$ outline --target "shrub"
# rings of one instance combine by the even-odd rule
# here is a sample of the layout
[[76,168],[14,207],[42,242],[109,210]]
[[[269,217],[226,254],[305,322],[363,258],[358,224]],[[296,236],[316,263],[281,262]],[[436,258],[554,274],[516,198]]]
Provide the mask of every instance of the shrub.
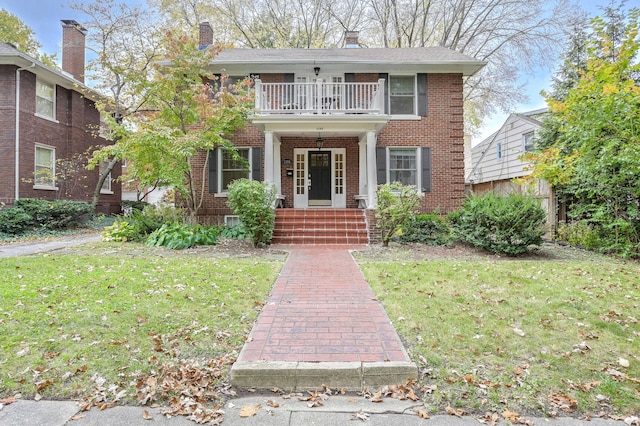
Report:
[[575,246],[578,246],[589,249],[596,249],[602,246],[602,242],[598,232],[587,221],[576,221],[578,222],[564,223],[559,225],[554,238],[557,241],[562,241]]
[[102,236],[103,241],[112,241],[119,242],[134,241],[139,239],[139,235],[136,230],[134,226],[125,221],[116,221],[113,225],[105,227]]
[[149,205],[150,204],[144,201],[128,200],[123,200],[121,203],[122,210],[124,214],[129,214],[133,212],[134,210],[138,210],[142,211],[145,207]]
[[445,245],[451,243],[451,229],[444,219],[435,212],[430,214],[421,214],[411,218],[402,225],[402,233],[396,238],[403,243],[420,243],[428,245]]
[[23,233],[33,226],[33,221],[31,216],[23,209],[19,207],[8,207],[0,210],[0,233],[10,235],[18,235]]
[[540,205],[539,201],[531,197],[518,194],[512,194],[505,196],[498,196],[492,193],[470,197],[459,210],[450,215],[453,230],[456,237],[461,240],[494,253],[510,255],[517,255],[527,252],[530,247],[538,248],[543,242],[544,228],[546,219],[544,211]]
[[219,233],[219,228],[215,226],[210,226],[206,227],[201,225],[190,226],[182,223],[175,222],[173,223],[167,223],[152,233],[148,238],[145,244],[148,246],[164,246],[168,248],[178,250],[192,247],[196,245],[215,245],[217,241],[217,237]]
[[377,204],[375,213],[376,221],[376,226],[380,229],[383,246],[387,247],[391,239],[404,223],[417,214],[420,200],[420,195],[413,186],[407,186],[397,182],[393,182],[395,183],[379,185],[377,192]]
[[232,227],[226,226],[222,228],[220,233],[220,237],[232,239],[244,239],[249,236],[245,228],[241,223]]
[[269,184],[245,179],[239,179],[232,182],[228,188],[228,205],[239,218],[246,230],[251,236],[253,244],[257,247],[266,245],[270,243],[273,235],[273,231],[275,224],[275,215],[274,208],[276,192],[273,186]]
[[133,209],[129,215],[117,218],[116,222],[125,222],[129,225],[126,229],[126,235],[127,239],[121,241],[145,241],[148,236],[153,232],[159,229],[166,223],[183,223],[183,212],[170,206],[158,206],[148,205],[142,210]]
[[14,207],[20,208],[32,217],[33,226],[51,229],[61,229],[78,226],[89,220],[94,210],[92,206],[85,202],[61,200],[51,201],[32,199],[20,199],[15,201]]

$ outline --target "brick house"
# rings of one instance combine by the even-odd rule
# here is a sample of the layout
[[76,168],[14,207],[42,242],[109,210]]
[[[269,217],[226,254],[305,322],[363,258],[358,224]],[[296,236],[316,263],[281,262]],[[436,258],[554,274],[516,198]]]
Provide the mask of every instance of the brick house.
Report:
[[[371,223],[378,184],[396,181],[415,186],[422,194],[422,211],[450,212],[460,205],[465,192],[464,159],[463,80],[477,72],[485,63],[443,47],[413,48],[358,48],[357,32],[349,32],[345,48],[323,49],[230,49],[222,51],[212,60],[210,72],[229,75],[231,80],[248,76],[254,79],[255,109],[248,126],[230,138],[251,166],[249,171],[241,170],[222,149],[209,152],[208,198],[201,213],[200,222],[217,223],[232,212],[227,208],[225,194],[228,182],[240,176],[272,183],[277,188],[280,208],[277,212],[280,218],[288,210],[351,210],[360,208]],[[206,23],[200,26],[200,47],[211,44],[212,32]],[[279,241],[295,241],[275,238]]]
[[[62,71],[47,65],[19,51],[9,43],[0,42],[0,162],[0,202],[10,206],[19,198],[34,198],[50,200],[62,199],[77,200],[90,202],[99,174],[98,168],[91,171],[86,170],[86,154],[93,148],[105,145],[108,141],[96,135],[101,123],[100,114],[95,105],[99,95],[84,85],[85,31],[76,21],[63,21]],[[121,173],[118,165],[104,184],[97,210],[103,213],[116,213],[120,211],[121,186],[115,184],[115,180]]]

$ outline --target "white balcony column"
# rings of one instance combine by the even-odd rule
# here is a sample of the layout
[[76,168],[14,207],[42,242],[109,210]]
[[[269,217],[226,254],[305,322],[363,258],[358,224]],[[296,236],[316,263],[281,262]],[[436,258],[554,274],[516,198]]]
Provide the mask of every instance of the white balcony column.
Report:
[[276,135],[273,142],[274,172],[274,183],[276,187],[277,194],[282,194],[281,181],[281,141]]
[[274,184],[274,150],[273,131],[264,131],[265,139],[264,166],[264,182]]
[[376,151],[377,137],[375,131],[368,131],[366,136],[367,172],[367,192],[368,200],[367,207],[370,209],[374,209],[377,204],[376,190],[377,188]]
[[367,144],[367,138],[365,133],[359,140],[359,187],[358,194],[363,195],[367,195]]

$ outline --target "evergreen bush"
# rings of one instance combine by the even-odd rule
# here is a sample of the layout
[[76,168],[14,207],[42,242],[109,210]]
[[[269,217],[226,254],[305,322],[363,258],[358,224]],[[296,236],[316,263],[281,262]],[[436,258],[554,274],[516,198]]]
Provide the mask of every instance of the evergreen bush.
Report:
[[257,247],[266,245],[270,243],[272,238],[275,225],[275,213],[274,208],[276,197],[275,190],[273,186],[266,183],[244,179],[239,179],[232,182],[228,187],[228,205],[239,218],[247,232],[251,236],[253,244]]

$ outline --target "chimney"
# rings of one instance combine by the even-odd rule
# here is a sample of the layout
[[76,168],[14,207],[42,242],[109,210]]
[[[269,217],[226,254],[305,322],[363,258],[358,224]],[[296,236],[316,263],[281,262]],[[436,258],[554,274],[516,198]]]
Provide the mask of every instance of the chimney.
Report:
[[76,20],[62,20],[63,31],[62,38],[62,70],[72,75],[77,80],[84,83],[85,69],[85,41],[86,29],[80,25]]
[[359,35],[359,31],[346,31],[345,34],[345,47],[348,48],[358,48],[359,46],[359,40],[358,42]]
[[199,28],[199,48],[202,49],[206,48],[208,46],[213,44],[213,30],[209,22],[205,21],[200,23]]

